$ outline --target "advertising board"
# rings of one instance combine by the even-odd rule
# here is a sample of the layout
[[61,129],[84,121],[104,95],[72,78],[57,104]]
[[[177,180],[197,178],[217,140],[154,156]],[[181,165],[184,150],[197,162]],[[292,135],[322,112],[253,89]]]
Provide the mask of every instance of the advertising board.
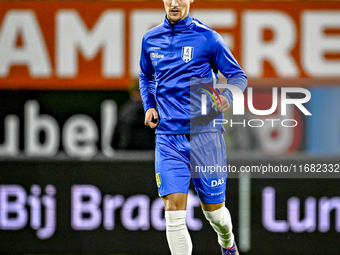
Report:
[[[86,162],[58,160],[42,161],[37,160],[13,161],[0,161],[0,253],[7,254],[45,253],[50,254],[70,253],[85,254],[125,253],[132,254],[169,254],[165,238],[163,201],[158,197],[152,160],[136,160],[96,161]],[[312,254],[317,253],[330,254],[338,254],[340,248],[337,241],[340,231],[340,203],[338,179],[269,178],[256,178],[248,179],[244,177],[228,179],[226,203],[233,217],[233,226],[240,251],[244,254]],[[204,217],[196,193],[190,190],[187,211],[187,223],[194,245],[194,254],[215,254],[219,252],[216,235]],[[239,170],[241,166],[258,166],[262,164],[280,165],[276,160],[258,160],[230,160]],[[292,163],[299,165],[309,164],[310,160],[295,159]],[[319,160],[319,162],[333,164],[337,161]],[[311,244],[319,242],[317,246]]]
[[[163,22],[165,16],[162,2],[143,2],[89,1],[54,1],[50,2],[38,1],[0,1],[0,80],[0,89],[125,89],[131,80],[138,76],[141,41],[143,34],[151,28]],[[288,4],[284,2],[222,2],[194,2],[191,9],[193,16],[220,33],[248,76],[254,78],[339,78],[340,58],[339,60],[340,38],[338,31],[340,27],[340,2],[292,2]]]

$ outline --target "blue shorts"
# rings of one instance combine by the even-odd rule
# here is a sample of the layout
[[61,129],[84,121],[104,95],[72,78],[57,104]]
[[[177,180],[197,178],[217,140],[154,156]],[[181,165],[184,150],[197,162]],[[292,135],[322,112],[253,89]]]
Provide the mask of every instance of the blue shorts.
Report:
[[161,197],[174,193],[188,193],[191,178],[192,178],[195,189],[201,201],[205,203],[220,203],[225,200],[226,180],[227,172],[219,171],[223,166],[227,167],[227,156],[225,144],[222,132],[205,133],[186,135],[164,135],[160,134],[156,135],[155,167],[156,175],[156,181],[159,193]]

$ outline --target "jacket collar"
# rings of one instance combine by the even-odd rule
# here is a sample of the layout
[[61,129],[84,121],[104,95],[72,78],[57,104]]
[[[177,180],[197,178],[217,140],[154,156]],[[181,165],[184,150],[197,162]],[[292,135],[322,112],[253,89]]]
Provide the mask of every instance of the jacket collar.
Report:
[[189,13],[187,17],[186,18],[174,23],[172,23],[168,20],[166,14],[165,16],[165,20],[163,24],[163,26],[167,29],[168,29],[176,31],[181,31],[186,29],[192,24],[193,20],[193,19]]

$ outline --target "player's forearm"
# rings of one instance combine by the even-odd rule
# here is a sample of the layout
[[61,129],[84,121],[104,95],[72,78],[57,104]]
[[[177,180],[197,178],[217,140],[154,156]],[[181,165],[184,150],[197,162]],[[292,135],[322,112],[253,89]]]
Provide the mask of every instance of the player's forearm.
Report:
[[139,77],[140,93],[142,98],[144,110],[144,112],[151,108],[155,108],[156,106],[156,104],[154,96],[151,92],[150,94],[150,90],[149,86],[154,83],[154,80],[150,79],[149,77],[142,74],[141,73]]
[[[246,89],[248,82],[248,80],[246,76],[244,75],[239,75],[241,76],[233,77],[229,78],[228,81],[228,85],[233,85],[239,88],[243,91]],[[233,103],[233,95],[229,89],[225,89],[221,95],[225,96],[228,100],[230,107]]]

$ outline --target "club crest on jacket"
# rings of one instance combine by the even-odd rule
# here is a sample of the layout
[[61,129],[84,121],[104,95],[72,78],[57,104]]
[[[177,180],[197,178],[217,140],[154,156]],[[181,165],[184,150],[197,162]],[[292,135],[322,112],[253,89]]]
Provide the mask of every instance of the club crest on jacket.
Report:
[[182,47],[182,51],[181,56],[183,60],[187,63],[191,60],[192,60],[194,51],[194,47],[186,46],[187,47]]

